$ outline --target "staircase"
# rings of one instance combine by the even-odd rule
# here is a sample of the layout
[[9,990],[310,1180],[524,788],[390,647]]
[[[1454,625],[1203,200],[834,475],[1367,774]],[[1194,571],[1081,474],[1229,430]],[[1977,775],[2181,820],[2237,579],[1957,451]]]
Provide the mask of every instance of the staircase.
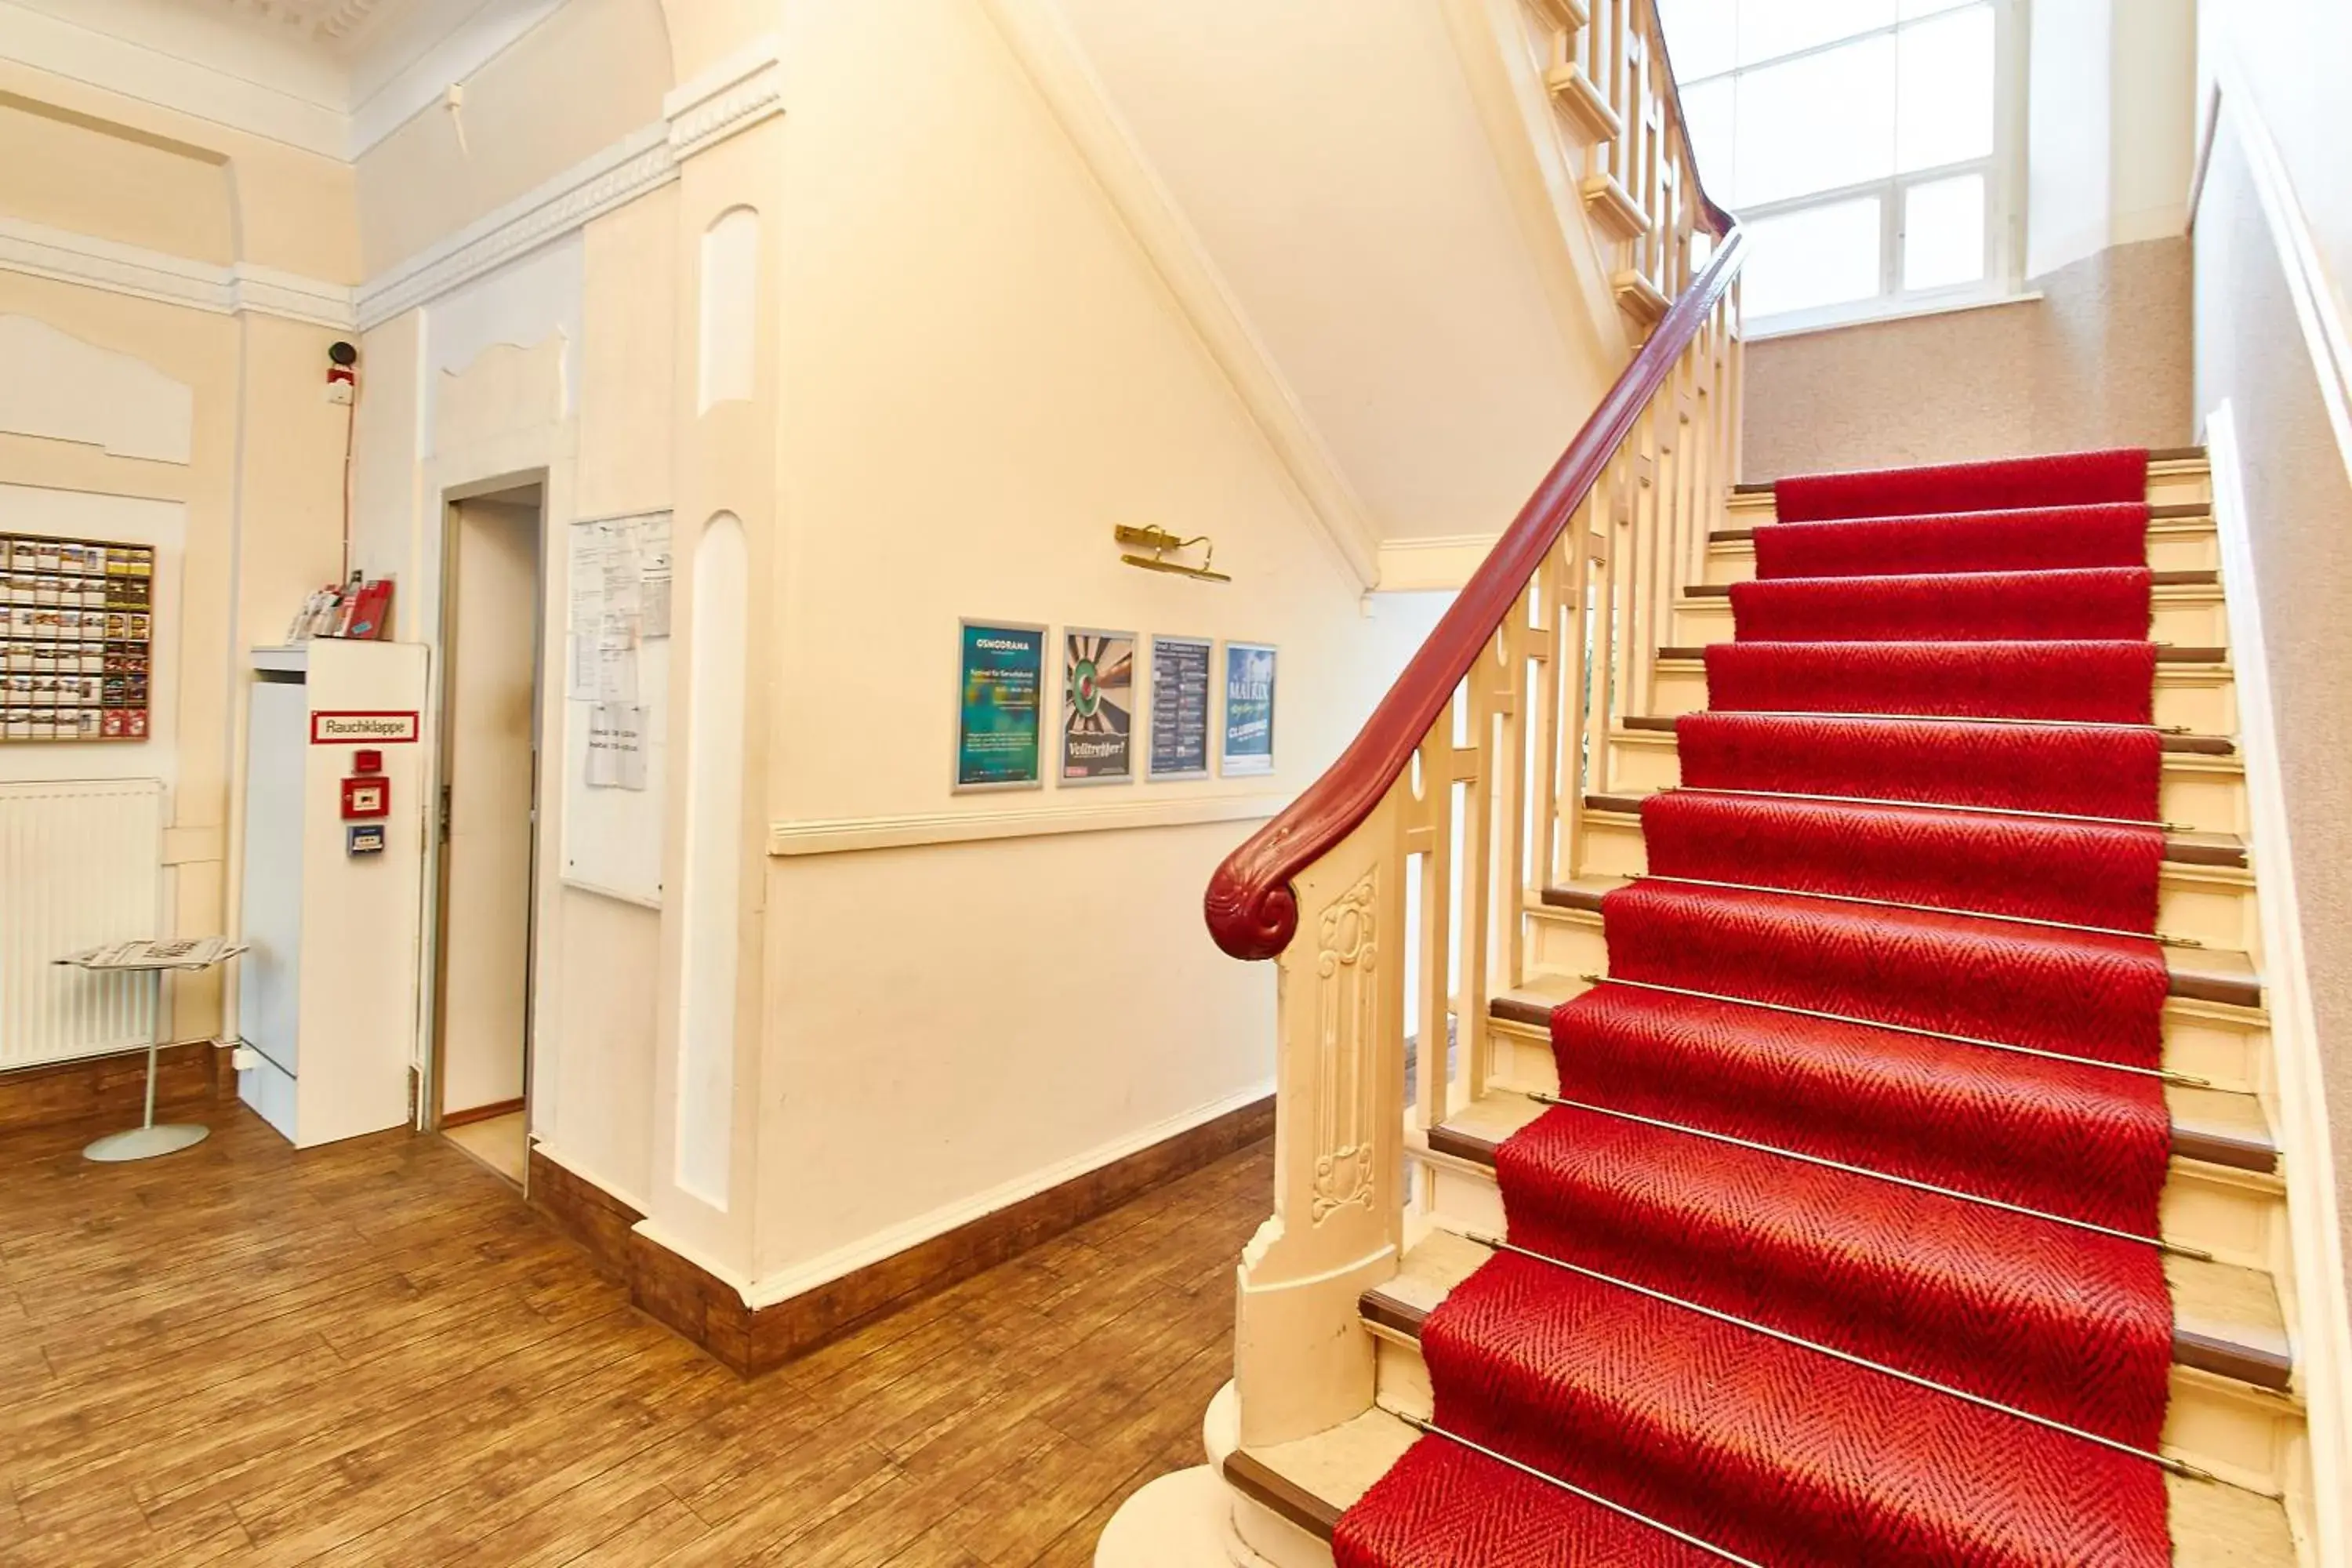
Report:
[[[1219,1455],[1240,1542],[1267,1563],[1325,1562],[1336,1532],[1347,1563],[1654,1562],[2120,1562],[2295,1563],[2287,1496],[2309,1494],[2285,1292],[2284,1216],[2240,764],[2202,454],[2157,453],[2129,513],[2151,563],[2137,590],[2163,639],[2145,683],[2159,731],[2130,731],[2144,746],[2144,829],[2101,822],[2076,756],[2052,774],[2032,759],[1979,753],[1974,774],[1886,775],[1904,801],[1978,803],[1958,811],[1829,802],[1839,756],[1783,756],[1813,788],[1733,795],[1685,788],[1679,716],[1708,706],[1706,646],[1738,635],[1759,548],[1779,544],[1770,488],[1735,490],[1705,542],[1705,581],[1682,584],[1652,667],[1651,711],[1619,716],[1565,812],[1566,873],[1521,889],[1519,954],[1444,1069],[1417,1051],[1416,1068],[1447,1080],[1404,1137],[1412,1190],[1393,1272],[1359,1292],[1354,1316],[1375,1360],[1370,1407],[1319,1431],[1261,1444],[1227,1426]],[[2080,950],[2134,952],[2155,970],[2157,1039],[2146,1080],[2165,1162],[2144,1202],[2160,1248],[2065,1231],[2040,1210],[1960,1230],[2030,1274],[2037,1256],[2066,1272],[2105,1247],[2100,1281],[2066,1277],[2063,1303],[2032,1302],[2040,1281],[2014,1277],[1943,1323],[1960,1351],[1855,1327],[1836,1310],[1861,1299],[1835,1273],[1925,1237],[1948,1244],[1963,1199],[1906,1191],[1894,1208],[1912,1232],[1817,1227],[1887,1209],[1882,1182],[1758,1152],[1763,1142],[2065,1209],[2118,1212],[2064,1194],[2074,1148],[2102,1133],[2036,1097],[2105,1091],[2099,1070],[1869,1027],[1906,1016],[1900,963],[1882,952],[1823,1011],[1865,1021],[1833,1024],[1689,994],[1821,1004],[1804,952],[1845,942],[1951,941],[1944,963],[1991,933],[2024,962]],[[2035,1426],[2015,1414],[2099,1385],[2131,1321],[2095,1293],[2138,1267],[2168,1300],[2147,1458]],[[2062,860],[2069,833],[2143,839],[2147,885],[2121,894],[2168,943],[1858,902],[1874,879],[1899,902],[1990,910],[2097,905],[2096,874]],[[1738,816],[1717,877],[1650,879],[1644,819],[1696,804]],[[1852,1075],[1893,1068],[1961,1080],[1983,1125],[1953,1141],[1933,1101],[1873,1129]],[[1629,941],[1609,922],[1629,888],[1676,903],[1680,994],[1625,984]],[[1515,1426],[1459,1385],[1485,1337],[1493,1356],[1552,1355],[1572,1386],[1517,1389],[1539,1418]],[[1782,961],[1805,973],[1779,988],[1707,930],[1713,907],[1764,903],[1790,926]],[[1968,982],[1987,1002],[1937,1000],[1937,1024],[1979,1041],[2012,991],[2034,1005],[2005,1019],[2013,1040],[2054,1003],[2021,971]],[[1524,1211],[1505,1203],[1515,1146],[1522,1167],[1600,1153],[1559,1190],[1519,1184]],[[1777,580],[1853,607],[1885,599],[1889,574]],[[2011,1309],[2008,1364],[1971,1367],[1968,1326]],[[1888,718],[1848,721],[1868,744],[1919,748],[1937,725]],[[1874,827],[1935,865],[1906,881],[1895,859],[1835,848]],[[1978,724],[2041,750],[2107,733],[2092,726]],[[1656,1394],[1694,1366],[1706,1391],[1764,1381],[1747,1403]],[[1457,1324],[1434,1376],[1422,1342],[1452,1304]],[[2009,1375],[2042,1338],[2072,1347],[2034,1377]],[[1972,1260],[1921,1265],[1932,1289],[1964,1289]],[[1748,891],[1816,885],[1824,869],[1853,879],[1829,898]],[[1710,1145],[1696,1171],[1684,1146],[1704,1131],[1749,1136],[1749,1146]],[[2032,1455],[2022,1468],[1940,1451],[1958,1429],[1979,1455]],[[1969,1142],[2001,1143],[2005,1118],[2025,1119],[1995,1161],[1970,1163]],[[2019,1165],[2055,1150],[2049,1181],[2008,1186]],[[2102,993],[2089,1037],[2126,1032]],[[1987,581],[1962,574],[1943,585],[1974,607]],[[1917,1331],[1916,1300],[1885,1309],[1898,1330]],[[1905,1423],[1932,1423],[1935,1439],[1910,1453]],[[1884,1487],[1892,1475],[1923,1480],[1927,1501]],[[1991,586],[2030,596],[2040,585],[2020,572]],[[2065,880],[2020,856],[2041,841]],[[1904,1385],[1886,1367],[1948,1383],[1938,1391]],[[2145,1517],[2116,1521],[2138,1479]],[[1941,625],[1938,645],[1966,645],[1966,626]],[[1816,650],[1874,655],[1832,634]],[[1745,1061],[1769,1046],[1811,1058]],[[1933,593],[1896,611],[1937,616]],[[2006,1410],[1968,1404],[1972,1381]],[[1491,1446],[1454,1429],[1483,1419]],[[1737,1082],[1676,1081],[1702,1068]],[[1740,1452],[1772,1430],[1776,1449]]]
[[[1358,737],[1325,776],[1222,866],[1206,899],[1211,932],[1233,956],[1279,964],[1276,1205],[1239,1264],[1234,1378],[1207,1413],[1208,1464],[1130,1499],[1102,1538],[1101,1568],[1424,1568],[1582,1563],[2337,1564],[2345,1545],[2317,1538],[2345,1392],[2299,1352],[2303,1289],[2288,1196],[2330,1180],[2280,1139],[2284,1073],[2275,1058],[2221,538],[2204,451],[2126,452],[1738,485],[1739,230],[1703,196],[1645,0],[1525,0],[1550,35],[1560,121],[1604,137],[1641,125],[1647,190],[1682,193],[1673,221],[1645,230],[1659,285],[1644,345]],[[1612,118],[1570,110],[1635,91]]]

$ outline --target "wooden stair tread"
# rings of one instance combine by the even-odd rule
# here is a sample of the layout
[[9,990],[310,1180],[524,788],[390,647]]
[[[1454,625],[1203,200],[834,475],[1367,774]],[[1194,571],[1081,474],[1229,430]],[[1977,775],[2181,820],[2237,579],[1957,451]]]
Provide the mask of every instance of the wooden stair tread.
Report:
[[[2210,570],[2158,571],[2152,574],[2154,587],[2189,587],[2201,586],[2219,587],[2219,574]],[[1733,584],[1697,584],[1685,585],[1682,590],[1683,597],[1696,599],[1728,599]],[[1843,581],[1868,581],[1863,577],[1836,579]]]
[[[2165,752],[2220,755],[2234,755],[2236,750],[2234,742],[2230,737],[2218,736],[2167,734],[2161,738],[2161,748]],[[1627,731],[1671,734],[1675,732],[1676,721],[1674,716],[1633,715],[1619,720],[1620,727]]]
[[[2291,1383],[2293,1361],[2280,1303],[2271,1279],[2257,1269],[2174,1256],[2164,1262],[2175,1308],[2174,1362],[2268,1390],[2284,1392]],[[1407,1251],[1396,1279],[1364,1294],[1364,1316],[1402,1332],[1435,1307],[1446,1292],[1485,1259],[1486,1248],[1444,1232],[1434,1232]],[[1524,1096],[1502,1091],[1475,1102],[1427,1134],[1431,1152],[1493,1169],[1497,1146],[1549,1109]],[[2220,1098],[2252,1100],[2251,1095]]]
[[[2263,984],[2247,954],[2232,950],[2208,947],[2192,949],[2164,948],[2172,996],[2251,1008],[2263,1005]],[[1598,913],[1606,893],[1627,884],[1627,878],[1586,877],[1567,884],[1546,887],[1539,895],[1542,908],[1584,913]],[[1509,1016],[1502,1011],[1513,994],[1507,992],[1493,1004],[1497,1016]],[[1529,1018],[1518,1017],[1512,1021],[1529,1022]]]
[[[1419,1434],[1396,1415],[1376,1405],[1351,1420],[1308,1437],[1263,1448],[1234,1450],[1223,1462],[1222,1477],[1234,1491],[1328,1545],[1340,1517],[1410,1449]],[[2277,1502],[2232,1487],[2166,1478],[2176,1568],[2295,1568],[2297,1559],[2284,1509]]]
[[[2210,503],[2192,502],[2153,505],[2149,509],[2151,524],[2188,522],[2202,522],[2210,527]],[[1711,531],[1708,536],[1710,543],[1752,542],[1755,531],[1754,527],[1736,527]],[[1769,493],[1768,485],[1761,491],[1748,487],[1737,487],[1738,494]]]
[[[2160,646],[2156,648],[2156,662],[2159,665],[2186,665],[2227,666],[2228,651],[2224,647]],[[1705,649],[1701,647],[1664,646],[1658,649],[1657,657],[1662,661],[1703,662]]]
[[[2235,835],[2206,832],[2183,832],[2166,836],[2163,859],[2174,863],[2242,868],[2248,864],[2243,841]],[[1630,792],[1626,794],[1587,794],[1583,804],[1591,811],[1638,816],[1646,795]]]
[[[2292,1373],[2291,1350],[2274,1285],[2261,1270],[2185,1258],[2170,1258],[2165,1266],[2175,1300],[2175,1362],[2275,1391],[2287,1388]],[[1366,1321],[1394,1331],[1417,1335],[1421,1322],[1489,1256],[1486,1247],[1446,1231],[1432,1230],[1407,1250],[1397,1275],[1386,1284],[1364,1293],[1360,1304]]]

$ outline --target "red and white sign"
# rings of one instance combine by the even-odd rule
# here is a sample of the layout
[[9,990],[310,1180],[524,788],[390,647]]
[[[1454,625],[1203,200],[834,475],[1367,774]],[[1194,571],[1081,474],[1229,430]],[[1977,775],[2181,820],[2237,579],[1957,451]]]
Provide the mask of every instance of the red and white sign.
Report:
[[418,712],[409,711],[317,711],[311,715],[311,744],[365,744],[414,743],[419,740]]

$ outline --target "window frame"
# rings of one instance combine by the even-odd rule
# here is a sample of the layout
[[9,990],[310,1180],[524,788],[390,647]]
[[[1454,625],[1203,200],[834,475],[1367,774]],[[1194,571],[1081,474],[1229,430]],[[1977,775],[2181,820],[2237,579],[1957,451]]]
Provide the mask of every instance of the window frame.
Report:
[[[1735,205],[1743,225],[1874,195],[1880,199],[1880,289],[1870,297],[1744,319],[1743,336],[1758,339],[2000,303],[2030,297],[2022,291],[2029,57],[2024,0],[1988,0],[1994,22],[1994,140],[1990,153],[1980,157],[1754,205]],[[1983,276],[1967,282],[1909,290],[1902,281],[1909,188],[1978,173],[1985,179],[1986,258]],[[1933,21],[1932,16],[1875,27],[1680,83],[1684,91],[1744,76]]]

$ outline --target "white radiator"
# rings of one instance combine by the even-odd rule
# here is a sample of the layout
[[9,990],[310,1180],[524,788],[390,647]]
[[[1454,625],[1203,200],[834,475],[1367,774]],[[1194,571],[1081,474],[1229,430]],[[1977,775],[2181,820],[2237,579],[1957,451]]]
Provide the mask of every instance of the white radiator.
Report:
[[55,958],[107,942],[162,936],[162,784],[152,779],[0,784],[0,1070],[147,1046],[157,1026],[152,980],[146,974],[100,975],[54,964]]

